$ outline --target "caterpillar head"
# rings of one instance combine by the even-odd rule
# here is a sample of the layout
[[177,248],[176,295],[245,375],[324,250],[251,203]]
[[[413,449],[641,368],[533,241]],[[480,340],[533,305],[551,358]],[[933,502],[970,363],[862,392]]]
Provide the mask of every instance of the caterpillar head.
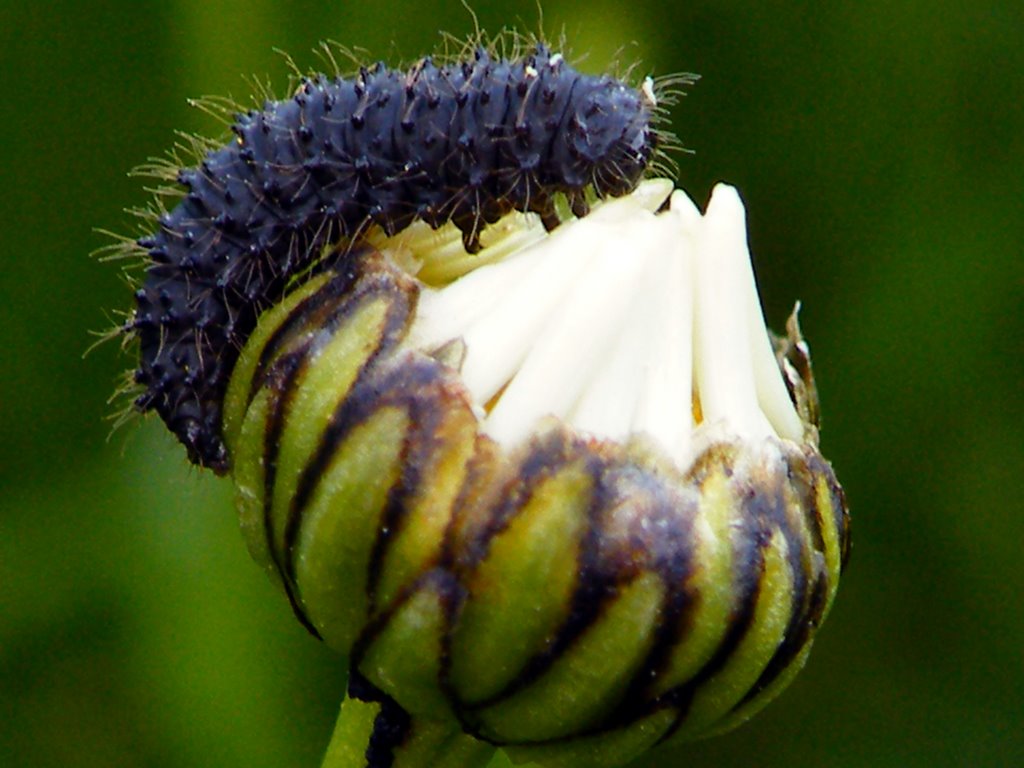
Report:
[[592,184],[599,197],[620,196],[634,189],[649,169],[658,147],[658,134],[652,124],[653,92],[647,80],[640,91],[609,77],[603,77],[584,93],[574,98],[573,111],[567,122],[567,130],[562,136],[564,151],[570,160],[572,173]]

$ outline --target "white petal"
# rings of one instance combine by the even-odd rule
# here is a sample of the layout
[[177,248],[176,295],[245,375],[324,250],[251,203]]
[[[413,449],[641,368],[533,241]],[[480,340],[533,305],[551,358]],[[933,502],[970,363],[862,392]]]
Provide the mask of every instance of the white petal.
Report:
[[630,219],[621,209],[616,216],[586,217],[587,227],[576,227],[567,234],[562,246],[587,255],[587,268],[565,296],[563,304],[529,352],[521,367],[504,392],[485,423],[485,430],[500,442],[514,443],[528,435],[538,420],[548,415],[564,417],[578,400],[594,375],[604,362],[622,330],[622,319],[631,304],[654,238],[648,226],[654,217],[647,213]]
[[774,434],[771,426],[758,405],[751,354],[749,306],[746,284],[752,277],[746,242],[745,216],[742,203],[734,188],[719,183],[714,189],[704,219],[704,226],[695,262],[695,369],[698,390],[705,422],[712,427],[723,424],[740,437],[755,440]]

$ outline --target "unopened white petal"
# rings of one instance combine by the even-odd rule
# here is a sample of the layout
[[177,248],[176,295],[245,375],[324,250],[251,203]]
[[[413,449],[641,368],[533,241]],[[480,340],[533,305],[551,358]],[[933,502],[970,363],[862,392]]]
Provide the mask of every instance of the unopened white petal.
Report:
[[[664,180],[650,180],[628,196],[598,203],[587,217],[567,220],[551,234],[539,234],[535,222],[518,214],[485,231],[484,248],[475,256],[455,251],[456,235],[447,231],[432,255],[428,232],[415,232],[411,239],[391,245],[409,263],[423,262],[423,272],[457,277],[447,284],[426,281],[407,345],[429,352],[456,345],[462,355],[438,357],[459,368],[485,432],[509,448],[530,437],[543,420],[554,417],[586,436],[619,441],[640,437],[660,446],[681,469],[687,467],[703,443],[719,437],[758,440],[775,435],[799,441],[804,430],[780,374],[763,319],[748,250],[744,206],[733,187],[717,185],[704,215],[687,195]],[[695,426],[695,402],[700,404],[701,423]]]
[[626,311],[630,305],[645,262],[644,258],[636,258],[634,253],[645,253],[642,246],[651,239],[643,226],[631,225],[620,219],[614,223],[593,221],[594,226],[576,227],[568,241],[572,248],[588,254],[587,266],[560,308],[528,354],[521,367],[503,393],[484,425],[487,432],[499,441],[514,444],[529,434],[538,420],[546,416],[564,417],[575,403],[616,342]]
[[654,269],[648,271],[648,279],[652,281],[647,300],[649,309],[643,316],[644,332],[650,341],[650,353],[637,390],[637,406],[633,425],[636,432],[648,435],[667,450],[679,466],[686,466],[690,463],[693,426],[692,377],[693,258],[696,240],[685,224],[686,212],[674,208],[659,217],[659,223],[668,231],[654,261]]
[[712,426],[723,424],[740,437],[755,440],[774,434],[771,426],[759,407],[755,385],[751,350],[748,296],[745,287],[750,271],[750,262],[746,244],[745,214],[741,200],[733,187],[721,184],[714,188],[704,219],[704,226],[695,261],[695,368],[698,391],[705,422]]

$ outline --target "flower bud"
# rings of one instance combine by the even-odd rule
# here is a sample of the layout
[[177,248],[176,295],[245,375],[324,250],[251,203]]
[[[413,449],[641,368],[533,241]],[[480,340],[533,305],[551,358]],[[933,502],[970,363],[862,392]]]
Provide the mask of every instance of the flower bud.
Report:
[[434,231],[422,224],[338,254],[260,319],[234,370],[224,407],[224,434],[232,458],[240,517],[250,551],[281,585],[307,629],[350,658],[352,684],[326,764],[363,765],[378,751],[397,766],[485,765],[495,747],[542,766],[620,766],[653,746],[722,732],[745,720],[780,692],[802,666],[835,594],[850,542],[843,491],[818,449],[817,399],[806,346],[793,315],[785,338],[772,337],[765,327],[747,250],[743,206],[734,188],[718,185],[704,214],[666,180],[653,180],[546,234],[530,215],[514,214],[482,233],[483,250],[470,257],[453,226]]

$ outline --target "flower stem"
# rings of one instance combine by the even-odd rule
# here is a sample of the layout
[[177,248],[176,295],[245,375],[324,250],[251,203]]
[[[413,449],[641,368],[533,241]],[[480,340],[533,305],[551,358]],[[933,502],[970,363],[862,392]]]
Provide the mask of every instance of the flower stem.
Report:
[[393,728],[383,721],[388,717],[380,702],[367,702],[346,696],[321,768],[377,768],[386,757],[391,757],[390,768],[485,768],[496,751],[495,747],[463,733],[457,722],[449,720],[435,720],[411,719],[405,728]]

